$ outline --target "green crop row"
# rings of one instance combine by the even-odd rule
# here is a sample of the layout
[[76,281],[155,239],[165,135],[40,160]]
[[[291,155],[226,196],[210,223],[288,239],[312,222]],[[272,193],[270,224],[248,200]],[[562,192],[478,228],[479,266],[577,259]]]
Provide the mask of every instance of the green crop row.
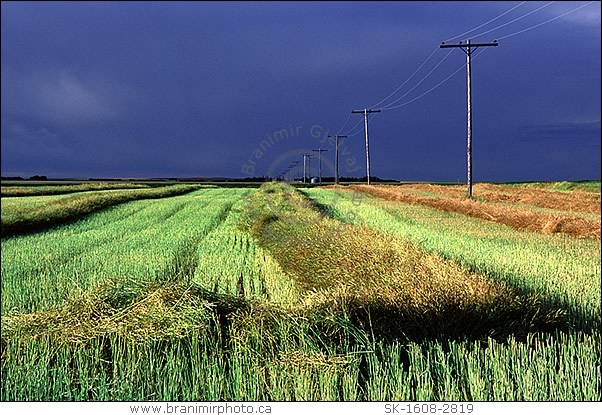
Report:
[[65,194],[86,191],[110,190],[119,189],[135,189],[162,186],[163,184],[153,185],[138,183],[117,183],[101,182],[99,183],[88,183],[61,185],[8,185],[3,184],[1,188],[1,197],[8,197],[32,196]]
[[200,242],[197,249],[198,260],[195,272],[194,281],[198,285],[219,295],[237,296],[252,300],[288,305],[298,302],[299,298],[298,290],[294,282],[284,273],[278,264],[267,251],[261,248],[251,236],[240,228],[242,212],[247,200],[241,200],[234,206],[226,219]]
[[54,226],[74,221],[94,212],[122,203],[133,200],[163,198],[187,193],[199,188],[199,186],[191,185],[174,185],[151,189],[135,189],[76,193],[71,195],[45,196],[36,197],[21,203],[13,198],[2,199],[1,219],[2,225],[1,231],[3,237],[45,230]]

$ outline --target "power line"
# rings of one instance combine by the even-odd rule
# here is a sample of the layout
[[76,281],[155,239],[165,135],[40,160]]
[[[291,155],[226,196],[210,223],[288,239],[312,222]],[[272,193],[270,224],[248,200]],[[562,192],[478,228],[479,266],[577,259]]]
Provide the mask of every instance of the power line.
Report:
[[[431,53],[408,78],[388,95],[380,101],[372,105],[373,108],[380,105],[397,92],[408,82],[412,79],[417,72],[425,65],[436,52],[440,48],[436,47]],[[527,2],[525,0],[519,4],[513,7],[505,12],[474,28],[468,31],[444,41],[446,42],[452,40],[478,29],[500,18],[514,10]],[[429,76],[427,75],[417,84],[409,91],[405,94],[394,101],[385,106],[390,106],[394,104],[411,92],[414,89],[423,81]],[[433,69],[433,70],[440,65],[447,56]],[[431,71],[429,74],[433,72]]]
[[[500,40],[505,39],[512,36],[523,33],[558,19],[576,11],[585,7],[595,2],[596,1],[591,1],[586,4],[569,11],[540,23],[521,30],[498,38]],[[431,92],[437,88],[448,80],[465,67],[466,66],[462,66],[455,71],[436,85],[420,95],[410,100],[394,106],[391,106],[391,104],[383,108],[383,111],[400,108],[413,102],[417,100]],[[531,14],[553,3],[553,1],[539,8],[528,13]],[[480,52],[476,53],[472,59],[476,59],[485,50],[481,50]],[[519,17],[521,18],[526,16],[526,15]],[[515,19],[515,21],[519,19]]]
[[298,165],[299,161],[295,161],[290,163],[287,169],[287,173],[289,173],[289,181],[294,181],[295,179],[294,168]]
[[564,13],[560,15],[540,23],[519,31],[504,36],[497,38],[500,40],[531,30],[538,27],[555,20],[565,16],[578,10],[590,5],[590,4],[595,3],[595,1],[591,1],[591,2]]
[[350,114],[352,113],[348,114],[347,118],[344,123],[342,127],[341,127],[337,133],[338,134],[340,133],[347,124],[350,119],[352,114]]
[[[433,91],[451,78],[467,65],[462,66],[438,83],[423,93],[414,98],[396,105],[394,105],[406,96],[416,88],[450,55],[448,54],[424,77],[406,93],[387,104],[381,109],[384,111],[400,108],[409,104],[423,97]],[[542,22],[518,31],[498,38],[499,39],[505,39],[528,31],[558,19],[592,4],[593,0],[586,4]],[[551,1],[510,21],[473,36],[474,37],[481,36],[507,26],[524,18],[555,3],[555,1]],[[432,57],[438,48],[435,49],[418,67],[407,79],[373,107],[383,103],[397,92],[413,78],[418,72]],[[455,39],[465,34],[470,33],[495,21],[523,5],[527,1],[524,1],[482,24],[468,31],[449,39],[448,41]],[[361,125],[361,120],[346,132],[349,138],[361,133],[361,128],[352,133],[355,129]],[[344,124],[339,130],[337,134],[341,132],[348,123],[352,115],[349,114]],[[477,52],[472,59],[476,59],[485,50],[481,50],[478,54]],[[367,118],[364,120],[367,125]],[[368,174],[368,181],[370,180]]]
[[443,42],[447,42],[446,43],[450,41],[464,36],[471,32],[480,28],[500,18],[526,3],[526,1],[524,1],[519,4],[515,6],[503,13],[480,25],[470,30],[458,35],[448,39]]
[[[451,78],[456,74],[466,67],[466,65],[463,65],[456,70],[437,84],[431,88],[420,95],[410,100],[395,106],[391,107],[386,107],[381,110],[385,111],[396,109],[405,106],[421,98],[434,90],[440,86]],[[474,60],[481,54],[486,50],[481,50],[472,57],[472,60]]]
[[[429,93],[441,85],[462,69],[464,67],[461,67],[436,85],[424,93],[410,100],[397,105],[393,105],[400,100],[403,96],[383,107],[383,110],[397,109],[415,101]],[[589,5],[595,1],[593,1],[586,4],[541,23],[508,35],[504,36],[498,39],[503,39],[521,33],[525,32],[557,19],[580,9]],[[504,24],[477,35],[476,36],[482,35],[506,26],[540,10],[550,5],[555,2],[550,2]],[[493,19],[482,25],[483,26],[515,9],[526,2],[523,2],[518,5],[505,12]],[[481,51],[475,55],[473,59],[479,56],[484,51]],[[469,33],[477,29],[475,28],[465,33]],[[407,95],[410,91],[404,95]]]
[[[347,135],[352,134],[349,136],[352,136],[356,135],[360,132],[362,131],[361,128],[351,134],[351,132],[355,130],[358,127],[362,125],[363,125],[363,120],[359,120],[357,123],[346,132],[344,133]],[[351,115],[353,114],[351,113],[350,113]]]
[[[358,131],[357,131],[352,134],[347,133],[348,135],[348,137],[352,137],[356,136],[363,131],[363,128],[359,128]],[[363,119],[359,121],[357,125],[359,125],[363,127],[364,121]],[[373,118],[373,116],[372,114],[368,114],[368,116],[369,120]]]
[[[444,60],[450,55],[448,54],[424,77],[407,92],[386,105],[382,110],[395,109],[404,106],[416,100],[430,92],[436,88],[452,76],[453,74],[423,94],[407,102],[394,106],[394,104],[398,102],[406,96],[423,82],[437,67],[441,65]],[[435,53],[438,48],[437,46],[418,67],[408,78],[384,98],[371,107],[375,107],[383,103],[397,92],[413,78],[418,72],[431,58]],[[469,33],[498,19],[509,13],[522,5],[526,2],[524,1],[505,12],[467,32],[450,39],[456,38],[464,34]],[[357,135],[361,130],[351,133],[354,129],[361,125],[361,121],[348,130],[345,134],[351,136]],[[341,133],[348,122],[351,114],[349,114],[342,127],[338,130],[337,134]],[[527,14],[528,15],[540,9],[537,9]],[[514,20],[515,21],[526,16],[526,15]]]
[[426,75],[413,87],[403,95],[399,97],[390,103],[385,107],[387,107],[396,103],[406,96],[411,92],[417,87],[435,71],[452,52],[451,50],[434,68],[432,68],[430,72]]
[[375,107],[383,103],[384,102],[402,88],[408,81],[412,79],[412,78],[428,61],[435,54],[438,49],[438,47],[436,47],[431,53],[414,72],[400,85],[382,100],[372,105],[371,107]]
[[499,29],[503,27],[507,26],[528,16],[544,8],[549,6],[554,3],[556,1],[552,1],[548,3],[543,5],[536,9],[529,12],[510,21],[506,23],[489,30],[486,31],[472,36],[474,38],[479,37],[483,35]]

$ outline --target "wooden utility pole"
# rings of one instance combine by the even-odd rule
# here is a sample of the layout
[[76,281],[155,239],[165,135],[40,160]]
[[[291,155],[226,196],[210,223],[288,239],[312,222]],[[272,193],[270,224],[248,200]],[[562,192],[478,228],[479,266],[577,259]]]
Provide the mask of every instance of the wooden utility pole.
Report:
[[[311,154],[309,153],[304,153],[303,156],[303,183],[306,183],[306,178],[308,174],[311,175],[311,172],[309,168],[309,160],[311,156]],[[306,163],[307,165],[307,171],[306,168]],[[311,176],[310,178],[310,183],[311,181]]]
[[347,135],[340,135],[337,134],[333,135],[328,135],[329,138],[334,136],[335,140],[335,184],[338,185],[339,183],[339,138],[347,138]]
[[366,152],[367,174],[367,183],[369,186],[371,182],[370,179],[370,163],[369,146],[368,123],[368,113],[381,112],[381,109],[365,109],[363,110],[352,110],[352,113],[357,113],[364,114],[365,139]]
[[317,148],[319,149],[314,149],[311,151],[318,152],[319,166],[319,184],[322,184],[322,180],[321,161],[321,152],[327,151],[329,150],[325,149]]
[[441,43],[440,48],[461,48],[466,53],[467,59],[467,192],[468,198],[472,198],[472,99],[471,76],[471,54],[479,47],[498,46],[497,40],[491,43],[471,43],[469,38],[464,45],[461,41],[459,44],[445,44],[445,42]]

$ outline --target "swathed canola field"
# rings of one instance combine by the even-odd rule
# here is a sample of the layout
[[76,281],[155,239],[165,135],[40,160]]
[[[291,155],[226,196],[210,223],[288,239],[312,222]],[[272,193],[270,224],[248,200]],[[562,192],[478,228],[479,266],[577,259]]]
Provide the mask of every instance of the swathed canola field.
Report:
[[[431,207],[386,200],[349,189],[317,188],[299,190],[282,183],[266,183],[258,189],[206,187],[178,188],[174,192],[158,189],[99,189],[54,195],[28,190],[29,196],[2,198],[3,219],[47,216],[51,223],[54,210],[44,208],[75,200],[79,206],[117,192],[120,196],[101,211],[73,210],[71,220],[36,230],[25,225],[2,238],[2,331],[1,336],[2,400],[492,400],[600,400],[600,241],[563,234],[543,235]],[[162,198],[129,201],[121,192],[150,192]]]

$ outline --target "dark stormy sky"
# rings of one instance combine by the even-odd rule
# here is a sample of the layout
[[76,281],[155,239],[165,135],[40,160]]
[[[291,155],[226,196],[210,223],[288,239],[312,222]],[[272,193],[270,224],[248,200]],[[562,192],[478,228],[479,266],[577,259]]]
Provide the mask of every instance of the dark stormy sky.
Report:
[[[600,2],[47,2],[1,2],[1,168],[3,176],[44,174],[50,177],[139,177],[244,176],[281,173],[302,152],[320,147],[330,149],[324,155],[324,175],[332,175],[333,146],[323,137],[327,132],[351,135],[342,147],[341,175],[365,176],[365,147],[361,115],[350,115],[351,109],[390,108],[369,118],[372,175],[403,180],[464,181],[466,172],[466,56],[461,49],[439,49],[440,41],[499,41],[499,47],[480,48],[472,54],[474,175],[476,181],[562,180],[599,179],[601,170],[601,39]],[[385,101],[380,101],[408,81]],[[581,6],[580,10],[553,19]]]

